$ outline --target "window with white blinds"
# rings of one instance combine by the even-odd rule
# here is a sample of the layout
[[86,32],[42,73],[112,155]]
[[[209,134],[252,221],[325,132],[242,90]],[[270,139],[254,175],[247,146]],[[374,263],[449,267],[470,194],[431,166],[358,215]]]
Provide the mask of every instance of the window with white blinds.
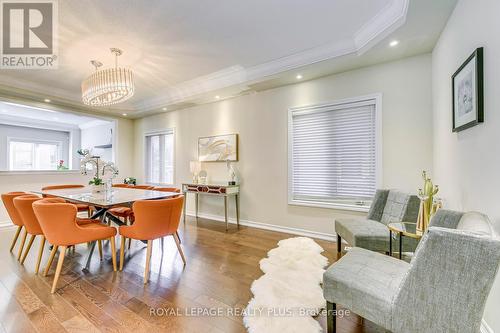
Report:
[[145,136],[146,142],[146,159],[145,163],[146,177],[146,182],[150,184],[165,184],[170,185],[174,183],[174,135],[173,130],[169,130],[159,133],[149,134]]
[[291,109],[289,117],[289,203],[315,206],[364,210],[368,207],[376,189],[379,171],[378,126],[378,114],[379,96],[370,97],[324,105]]

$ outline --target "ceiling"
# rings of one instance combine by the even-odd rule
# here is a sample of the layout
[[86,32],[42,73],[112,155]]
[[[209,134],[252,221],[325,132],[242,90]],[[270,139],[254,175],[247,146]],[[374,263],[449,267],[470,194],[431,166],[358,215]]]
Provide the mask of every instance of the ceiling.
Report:
[[16,104],[17,103],[0,102],[0,123],[25,125],[25,123],[29,123],[36,121],[37,123],[41,121],[50,123],[55,128],[78,128],[83,129],[107,124],[110,122],[103,119],[96,118],[73,113],[56,111],[48,109]]
[[[266,89],[296,82],[296,76],[300,71],[304,80],[431,51],[457,0],[313,0],[239,0],[198,1],[194,0],[151,0],[147,1],[119,0],[67,0],[59,2],[59,68],[55,70],[1,70],[0,75],[0,96],[26,97],[38,103],[49,97],[53,104],[69,106],[81,111],[120,114],[124,113],[133,118],[180,108],[194,104],[213,102],[216,94],[223,99],[251,91]],[[135,74],[136,94],[127,102],[108,108],[89,109],[82,104],[80,82],[91,73],[90,59],[100,60],[106,66],[112,66],[114,62],[109,47],[117,47],[125,50],[119,61],[120,65],[131,68]],[[388,47],[388,42],[394,38],[401,42],[396,48]]]

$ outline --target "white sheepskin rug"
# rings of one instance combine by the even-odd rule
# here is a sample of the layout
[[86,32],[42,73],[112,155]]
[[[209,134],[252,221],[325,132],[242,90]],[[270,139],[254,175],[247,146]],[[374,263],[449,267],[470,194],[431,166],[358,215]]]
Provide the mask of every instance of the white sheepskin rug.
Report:
[[321,286],[324,269],[328,263],[328,259],[320,254],[325,250],[312,239],[305,237],[297,237],[279,241],[278,247],[268,251],[268,257],[260,260],[260,268],[265,274],[253,282],[251,289],[254,296],[250,301],[244,313],[244,324],[250,333],[316,333],[322,331],[320,324],[312,317],[317,315],[325,305]]

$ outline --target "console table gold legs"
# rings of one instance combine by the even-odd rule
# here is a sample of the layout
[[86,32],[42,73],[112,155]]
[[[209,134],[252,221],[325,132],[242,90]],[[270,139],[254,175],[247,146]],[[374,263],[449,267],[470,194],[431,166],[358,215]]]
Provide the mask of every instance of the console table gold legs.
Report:
[[193,193],[195,196],[195,218],[198,219],[199,203],[199,195],[202,194],[210,195],[223,196],[224,200],[224,220],[226,224],[226,230],[227,232],[229,227],[228,210],[228,197],[233,195],[235,199],[236,219],[237,223],[237,227],[239,228],[240,216],[240,210],[239,195],[238,193],[224,194],[214,194],[192,191],[183,191],[183,192],[185,198],[184,203],[183,219],[184,225],[186,221],[187,209],[187,193]]

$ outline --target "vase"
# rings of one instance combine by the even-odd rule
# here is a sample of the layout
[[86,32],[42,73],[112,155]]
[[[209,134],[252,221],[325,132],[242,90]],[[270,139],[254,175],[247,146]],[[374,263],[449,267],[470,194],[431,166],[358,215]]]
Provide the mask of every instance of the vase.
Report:
[[102,184],[98,185],[93,185],[91,186],[92,190],[93,195],[94,194],[99,193],[103,193],[105,190],[105,184]]

